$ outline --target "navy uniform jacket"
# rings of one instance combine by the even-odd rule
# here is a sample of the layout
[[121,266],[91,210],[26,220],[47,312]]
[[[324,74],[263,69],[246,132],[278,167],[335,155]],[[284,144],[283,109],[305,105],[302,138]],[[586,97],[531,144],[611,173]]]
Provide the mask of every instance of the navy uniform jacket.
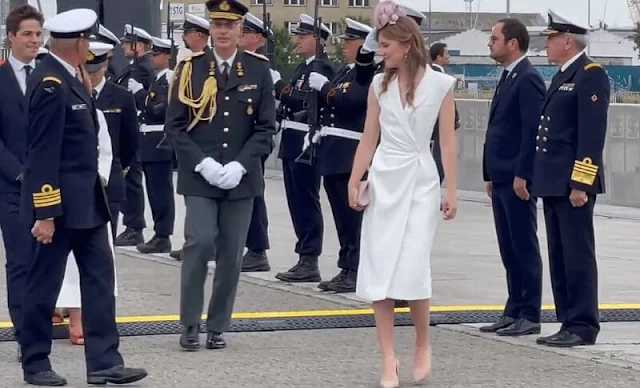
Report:
[[538,128],[532,195],[540,197],[553,196],[568,196],[572,188],[594,194],[605,193],[605,187],[603,165],[603,151],[606,134],[610,93],[610,83],[604,68],[590,59],[586,54],[583,54],[563,72],[556,74],[547,92]]
[[122,202],[126,200],[126,189],[124,172],[135,160],[138,143],[138,129],[135,102],[130,92],[124,88],[107,81],[97,98],[96,105],[103,113],[107,122],[112,145],[113,157],[111,170],[107,188],[107,194],[109,202]]
[[94,228],[106,224],[110,217],[103,185],[98,173],[98,124],[94,102],[88,91],[65,67],[52,56],[46,56],[30,76],[27,89],[29,122],[26,135],[27,153],[21,197],[21,215],[25,221],[31,225],[37,220],[55,219],[57,227],[80,229]]
[[[133,79],[142,84],[144,89],[148,90],[155,79],[155,71],[152,66],[150,58],[150,54],[145,54],[132,63],[126,66],[121,75],[117,77],[114,82],[118,85],[128,89],[128,80]],[[136,106],[139,111],[143,110],[145,95],[141,94],[136,97]]]
[[[307,123],[306,111],[307,107],[307,96],[311,90],[308,85],[309,73],[314,70],[332,80],[336,74],[332,64],[328,59],[320,58],[317,65],[313,65],[314,61],[308,64],[305,61],[298,65],[291,80],[287,82],[283,80],[279,80],[275,85],[275,94],[282,105],[280,108],[284,113],[287,120],[296,121],[296,122]],[[303,143],[306,133],[295,129],[287,129],[282,131],[279,154],[280,159],[291,160],[296,159],[302,152]]]
[[372,81],[375,74],[379,73],[384,71],[384,61],[380,61],[379,63],[375,63],[375,52],[365,53],[361,52],[361,47],[357,52],[355,69],[356,71],[356,75],[355,79],[358,84],[363,85],[369,87]]
[[503,82],[498,92],[492,100],[490,110],[483,156],[483,177],[486,182],[500,183],[513,182],[514,177],[519,177],[531,182],[533,175],[533,161],[535,153],[535,139],[538,129],[538,120],[545,97],[545,85],[543,79],[526,57],[518,63]]
[[[264,188],[261,159],[269,153],[272,137],[275,133],[275,99],[273,95],[273,84],[268,60],[259,54],[238,50],[226,84],[218,70],[213,51],[209,49],[184,58],[177,66],[171,88],[165,123],[167,138],[177,154],[178,164],[178,177],[177,192],[182,195],[215,198],[242,199],[254,197],[262,194]],[[223,165],[233,161],[239,162],[247,172],[237,187],[228,191],[211,185],[193,169],[206,157],[210,157]],[[212,120],[200,120],[192,128],[197,110],[178,100],[181,94],[184,99],[196,100],[203,95],[203,90],[217,84],[217,90],[212,88],[209,92],[216,92],[215,99],[216,112]],[[191,72],[190,83],[185,86],[181,81],[182,73]],[[211,115],[207,108],[203,113],[204,119]],[[210,71],[214,74],[216,82],[209,78]]]
[[21,188],[19,177],[22,173],[26,154],[26,144],[25,135],[27,123],[27,104],[26,99],[21,90],[12,67],[8,61],[0,65],[0,85],[2,85],[2,93],[0,93],[0,193],[19,193]]
[[[141,124],[149,126],[163,127],[165,122],[165,116],[168,103],[169,83],[169,74],[167,72],[153,82],[148,90],[140,90],[133,96],[137,99],[144,98],[144,103],[141,115]],[[166,145],[158,146],[163,141],[165,134],[163,130],[149,132],[145,132],[141,126],[140,135],[139,160],[144,162],[163,161],[173,161],[173,151]]]
[[[366,116],[368,92],[368,86],[359,85],[355,82],[356,70],[347,65],[338,73],[334,79],[325,85],[320,92],[319,97],[324,104],[321,116],[322,125],[331,128],[339,128],[362,133]],[[318,151],[319,168],[322,175],[348,174],[351,172],[356,149],[359,143],[359,139],[354,139],[330,135],[322,137]]]

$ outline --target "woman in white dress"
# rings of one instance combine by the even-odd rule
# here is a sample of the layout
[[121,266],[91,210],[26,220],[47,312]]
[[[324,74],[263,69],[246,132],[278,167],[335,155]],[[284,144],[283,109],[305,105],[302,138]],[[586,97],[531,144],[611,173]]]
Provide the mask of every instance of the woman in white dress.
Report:
[[[63,282],[59,296],[56,305],[56,310],[53,320],[54,323],[61,323],[62,319],[62,310],[67,308],[69,315],[69,322],[70,342],[74,345],[84,345],[81,311],[81,296],[79,271],[72,251],[68,258]],[[98,142],[99,140],[99,153],[98,166],[99,174],[103,180],[105,187],[108,182],[112,161],[112,146],[107,124],[104,114],[98,109],[97,114],[99,125]],[[113,234],[109,233],[109,242],[113,253]],[[117,296],[117,282],[114,292]],[[111,232],[111,222],[108,226]]]
[[[375,19],[380,56],[384,58],[386,71],[374,77],[369,93],[368,109],[364,132],[358,147],[349,184],[350,207],[364,211],[361,235],[361,252],[356,292],[359,297],[372,301],[382,358],[381,383],[382,387],[397,387],[399,383],[393,340],[394,316],[394,300],[408,300],[416,333],[416,344],[413,374],[415,383],[425,382],[431,368],[431,356],[429,340],[429,318],[431,290],[430,256],[441,209],[446,221],[454,218],[457,210],[456,191],[456,151],[454,131],[455,113],[453,91],[455,78],[435,71],[427,64],[427,54],[418,26],[392,1],[382,1],[376,8]],[[447,185],[445,197],[441,200],[439,175],[430,150],[430,142],[435,122],[439,120],[440,142]],[[369,168],[366,189],[361,180]]]

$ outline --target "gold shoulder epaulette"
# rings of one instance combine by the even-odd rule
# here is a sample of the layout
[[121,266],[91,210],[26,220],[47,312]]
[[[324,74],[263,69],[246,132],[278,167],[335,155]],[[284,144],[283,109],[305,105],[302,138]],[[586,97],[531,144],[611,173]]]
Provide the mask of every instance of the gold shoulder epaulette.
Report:
[[252,56],[267,62],[270,60],[267,57],[261,54],[257,53],[253,51],[246,50],[245,53],[246,53]]
[[180,62],[186,62],[191,60],[192,58],[202,56],[200,55],[204,55],[204,51],[199,51],[201,52],[195,52],[182,58]]
[[603,68],[601,67],[603,66],[598,63],[590,63],[584,66],[584,70],[589,70],[595,68]]
[[52,76],[46,76],[48,77],[44,77],[42,81],[43,83],[51,81],[52,82],[54,82],[58,84],[62,84],[62,82],[59,78]]

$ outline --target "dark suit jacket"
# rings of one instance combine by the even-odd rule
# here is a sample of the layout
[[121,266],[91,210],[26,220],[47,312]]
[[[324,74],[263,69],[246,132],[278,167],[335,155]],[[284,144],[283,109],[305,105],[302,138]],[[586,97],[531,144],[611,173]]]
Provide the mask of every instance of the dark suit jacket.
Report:
[[113,157],[111,170],[107,190],[108,202],[125,202],[126,196],[124,170],[134,162],[138,145],[138,128],[136,122],[136,110],[134,98],[129,91],[108,80],[98,97],[96,105],[103,113],[107,122],[112,145]]
[[[442,164],[439,133],[439,119],[437,119],[432,134],[432,139],[433,143],[432,154],[437,167],[441,183],[444,179],[444,168]],[[459,113],[456,106],[455,111],[455,121],[456,125],[453,130],[458,130],[457,122],[458,124],[460,120]],[[444,72],[439,66],[435,66],[431,65],[432,69],[438,72]]]
[[19,193],[21,186],[18,177],[23,171],[23,166],[26,154],[26,143],[25,136],[27,124],[27,111],[26,100],[20,88],[12,67],[8,61],[0,66],[0,109],[0,193]]
[[509,74],[497,91],[492,100],[490,110],[483,155],[483,177],[486,182],[501,183],[512,182],[516,176],[531,182],[533,175],[533,161],[535,153],[535,145],[540,113],[543,105],[545,93],[545,85],[543,79],[526,57],[519,62]]

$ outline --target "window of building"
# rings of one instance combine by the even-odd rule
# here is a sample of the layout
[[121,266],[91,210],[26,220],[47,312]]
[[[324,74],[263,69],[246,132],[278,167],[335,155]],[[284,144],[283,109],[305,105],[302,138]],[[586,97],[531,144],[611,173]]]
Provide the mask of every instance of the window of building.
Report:
[[[306,0],[284,0],[284,5],[287,6],[305,6],[306,4]],[[367,1],[368,3],[368,0]]]
[[338,34],[338,30],[339,24],[335,22],[323,22],[324,25],[332,31],[330,32],[334,35],[336,35]]
[[332,7],[338,6],[338,0],[322,0],[321,2],[321,6]]
[[[251,0],[251,3],[249,3],[253,6],[260,6],[264,5],[265,0]],[[273,4],[273,0],[266,0],[266,4],[269,6],[272,6]]]
[[349,0],[349,7],[370,7],[370,0]]
[[284,26],[288,31],[290,33],[297,28],[298,24],[298,22],[294,22],[286,21],[288,22],[284,22]]

